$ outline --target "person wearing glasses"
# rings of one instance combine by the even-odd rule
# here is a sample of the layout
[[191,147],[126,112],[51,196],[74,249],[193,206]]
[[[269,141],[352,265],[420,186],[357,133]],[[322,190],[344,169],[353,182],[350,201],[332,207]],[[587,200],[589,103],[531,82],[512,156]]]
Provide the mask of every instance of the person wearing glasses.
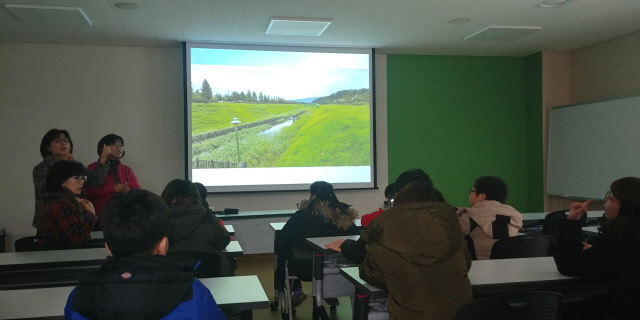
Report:
[[81,248],[87,244],[92,228],[97,220],[94,207],[90,201],[80,198],[86,178],[86,169],[81,163],[64,160],[60,160],[51,167],[46,177],[46,188],[47,192],[44,198],[44,205],[42,209],[42,217],[37,228],[39,237],[63,249]]
[[501,239],[516,236],[523,226],[523,219],[522,214],[512,207],[505,204],[507,197],[507,185],[500,177],[484,176],[475,180],[473,187],[469,191],[469,198],[470,208],[458,208],[457,213],[462,232],[467,242],[467,247],[471,254],[472,259],[477,260],[485,260],[490,259],[491,251],[494,243]]
[[[97,214],[99,217],[103,207],[112,197],[116,193],[121,193],[125,194],[131,189],[139,189],[140,187],[138,180],[133,170],[124,164],[119,160],[125,156],[124,145],[124,141],[122,137],[115,134],[108,134],[101,139],[97,145],[97,152],[100,156],[106,147],[111,152],[107,155],[108,165],[108,172],[102,184],[86,187],[87,198],[93,202]],[[99,162],[93,162],[88,167],[89,170],[94,170],[100,165]]]
[[588,211],[588,206],[593,200],[572,203],[567,219],[560,222],[557,244],[553,256],[559,272],[565,275],[589,278],[608,281],[610,285],[609,295],[593,297],[585,300],[577,312],[580,319],[637,319],[640,312],[640,253],[640,178],[626,177],[615,181],[610,186],[610,190],[605,194],[604,207],[606,222],[600,229],[600,233],[592,245],[583,244],[580,217]]
[[[38,228],[42,215],[43,199],[46,192],[46,184],[45,179],[51,167],[57,162],[61,160],[65,160],[83,164],[73,159],[73,143],[68,131],[59,129],[50,129],[44,136],[41,141],[40,148],[40,153],[43,158],[42,162],[36,165],[33,170],[33,180],[35,191],[35,212],[32,224],[33,228]],[[87,177],[86,185],[98,185],[102,184],[108,170],[107,161],[107,156],[110,152],[110,147],[105,147],[102,153],[99,153],[100,157],[98,164],[94,169],[86,173]]]

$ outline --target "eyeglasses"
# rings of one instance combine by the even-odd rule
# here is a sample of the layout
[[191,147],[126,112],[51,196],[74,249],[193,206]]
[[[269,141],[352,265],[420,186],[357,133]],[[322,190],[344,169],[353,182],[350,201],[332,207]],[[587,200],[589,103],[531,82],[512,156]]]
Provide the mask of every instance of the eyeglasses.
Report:
[[469,191],[469,195],[471,195],[471,193],[476,193],[477,194],[478,193],[476,189],[470,188],[472,189],[467,190]]
[[54,140],[53,141],[53,142],[60,143],[68,144],[71,142],[66,138],[58,138]]
[[79,183],[83,183],[86,182],[87,178],[87,176],[73,176],[67,179],[73,179],[77,182]]
[[124,147],[124,145],[122,144],[115,143],[108,146],[115,148],[119,148],[123,149]]
[[612,191],[607,191],[604,198],[605,203],[606,201],[610,201],[615,203],[620,204],[620,202],[614,198],[611,192]]

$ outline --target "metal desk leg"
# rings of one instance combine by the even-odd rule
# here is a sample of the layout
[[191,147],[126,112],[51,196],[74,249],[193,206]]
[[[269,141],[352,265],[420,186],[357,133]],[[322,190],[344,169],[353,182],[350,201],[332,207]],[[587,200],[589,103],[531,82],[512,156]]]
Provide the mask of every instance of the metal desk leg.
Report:
[[353,315],[352,319],[355,320],[364,320],[368,319],[369,304],[369,300],[370,300],[368,295],[356,293],[356,296],[354,302]]
[[313,320],[317,320],[321,318],[324,320],[328,320],[329,318],[322,301],[323,291],[324,266],[325,254],[316,252],[313,257],[313,279],[312,283],[313,287],[313,310],[312,315]]

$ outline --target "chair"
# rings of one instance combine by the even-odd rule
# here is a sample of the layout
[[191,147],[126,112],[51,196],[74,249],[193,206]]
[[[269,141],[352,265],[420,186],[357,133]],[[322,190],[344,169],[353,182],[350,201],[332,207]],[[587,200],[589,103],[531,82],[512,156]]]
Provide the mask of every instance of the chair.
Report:
[[490,259],[528,258],[529,257],[543,257],[549,255],[549,249],[551,238],[548,236],[540,234],[535,234],[533,235],[526,235],[511,237],[499,240],[495,242],[492,248]]
[[[566,213],[570,210],[558,210],[560,211],[555,211],[548,214],[545,217],[543,224],[542,234],[549,236],[551,240],[549,251],[550,253],[552,252],[558,237],[558,230],[560,225],[560,221],[568,218]],[[587,214],[583,214],[580,219],[582,227],[586,226],[587,218]]]
[[73,245],[63,245],[57,241],[41,237],[35,236],[31,236],[18,239],[14,242],[15,252],[39,251],[56,250],[69,249],[73,249]]
[[200,263],[195,270],[196,278],[207,278],[220,277],[221,271],[221,265],[219,256],[213,253],[202,252],[194,251],[184,251],[180,252],[175,252],[167,253],[168,256],[182,257],[189,258],[200,261]]
[[523,292],[496,296],[475,301],[462,306],[458,311],[455,320],[499,320],[503,319],[534,320],[556,320],[561,319],[562,297],[559,293],[538,291],[540,292]]

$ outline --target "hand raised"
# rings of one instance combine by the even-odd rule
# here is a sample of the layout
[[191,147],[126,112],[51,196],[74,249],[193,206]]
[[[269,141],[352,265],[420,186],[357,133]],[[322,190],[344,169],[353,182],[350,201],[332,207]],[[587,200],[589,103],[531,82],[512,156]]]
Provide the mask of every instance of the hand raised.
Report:
[[344,242],[346,240],[342,239],[339,239],[325,245],[326,248],[331,249],[338,252],[341,252],[341,246]]
[[102,149],[101,152],[100,159],[106,161],[107,157],[111,152],[111,147],[106,144],[104,144]]
[[568,219],[575,220],[579,220],[582,215],[588,211],[588,204],[590,204],[593,200],[594,199],[590,199],[584,202],[575,202],[571,203],[570,208],[570,212],[567,218]]
[[83,199],[78,199],[78,201],[83,211],[87,211],[91,212],[95,214],[95,210],[93,205],[89,200]]

